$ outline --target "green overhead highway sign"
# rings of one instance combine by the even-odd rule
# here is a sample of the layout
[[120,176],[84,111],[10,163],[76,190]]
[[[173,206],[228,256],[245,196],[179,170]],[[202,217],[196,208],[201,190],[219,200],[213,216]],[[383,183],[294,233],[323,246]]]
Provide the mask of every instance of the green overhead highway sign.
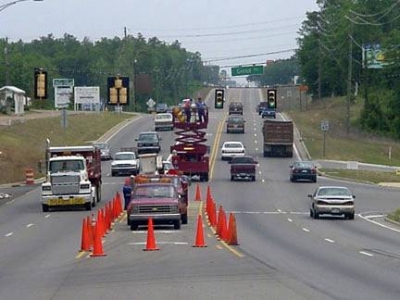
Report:
[[237,76],[256,75],[262,75],[263,73],[263,66],[261,65],[254,65],[252,66],[246,66],[232,67],[231,70],[232,76]]

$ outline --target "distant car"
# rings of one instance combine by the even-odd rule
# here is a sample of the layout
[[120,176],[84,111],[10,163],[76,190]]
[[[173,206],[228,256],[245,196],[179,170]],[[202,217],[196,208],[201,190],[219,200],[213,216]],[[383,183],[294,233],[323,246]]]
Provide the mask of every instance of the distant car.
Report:
[[321,186],[315,189],[314,194],[310,194],[307,196],[311,199],[310,212],[310,217],[317,219],[322,215],[326,214],[333,215],[344,215],[344,217],[353,220],[355,213],[355,206],[354,199],[356,198],[347,187],[339,186]]
[[227,123],[226,128],[226,133],[245,133],[245,121],[242,115],[232,115],[232,116],[228,116],[226,123]]
[[136,156],[135,152],[131,152],[125,151],[123,152],[117,152],[114,156],[114,158],[111,164],[111,174],[112,176],[121,175],[137,175],[139,171],[140,168],[139,163],[139,159],[136,158]]
[[315,162],[309,161],[295,161],[290,167],[290,181],[293,182],[300,180],[308,180],[313,182],[317,182],[317,168],[314,163]]
[[271,118],[276,118],[276,110],[274,109],[267,108],[263,108],[261,112],[261,116],[262,118],[273,117]]
[[162,140],[158,133],[154,131],[149,131],[147,132],[141,132],[138,137],[138,138],[134,139],[137,141],[137,152],[138,154],[147,153],[159,153],[161,150],[160,141]]
[[98,149],[100,149],[101,155],[101,160],[110,160],[111,158],[111,152],[109,147],[107,143],[103,143],[97,142],[92,144],[94,145],[94,147]]
[[243,106],[242,102],[231,102],[229,105],[229,112],[228,110],[229,115],[232,114],[243,114]]
[[155,131],[165,129],[169,130],[173,130],[174,128],[173,119],[173,115],[170,113],[157,113],[154,117],[154,119]]
[[157,104],[156,105],[156,113],[166,113],[168,110],[168,105],[165,103],[159,103]]
[[245,154],[245,148],[242,142],[238,141],[227,141],[225,142],[224,142],[221,148],[221,160],[228,160],[232,159],[232,157],[240,156],[244,156]]

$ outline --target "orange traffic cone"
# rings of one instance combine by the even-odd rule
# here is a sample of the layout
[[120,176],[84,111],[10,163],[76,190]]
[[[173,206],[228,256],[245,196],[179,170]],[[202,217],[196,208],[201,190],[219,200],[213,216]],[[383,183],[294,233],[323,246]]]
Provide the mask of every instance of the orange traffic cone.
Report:
[[91,255],[91,257],[105,256],[107,254],[104,254],[102,244],[102,237],[101,226],[97,221],[95,228],[94,240],[93,251]]
[[211,225],[212,227],[216,227],[217,225],[217,220],[216,203],[214,202],[212,202],[211,208],[211,212],[210,217]]
[[156,244],[154,232],[153,223],[152,218],[149,218],[148,221],[148,231],[147,238],[146,249],[142,249],[145,251],[150,251],[159,250],[159,249]]
[[222,215],[221,228],[220,237],[223,241],[227,241],[228,237],[228,230],[227,225],[226,214],[224,210],[223,211]]
[[86,251],[90,251],[91,247],[91,243],[88,230],[87,222],[86,218],[83,219],[82,228],[81,244],[81,248],[80,251],[82,252]]
[[221,236],[222,229],[223,223],[223,219],[222,214],[223,216],[223,209],[221,204],[219,207],[217,218],[216,225],[216,236],[217,234],[220,238]]
[[211,189],[209,185],[207,187],[206,202],[206,203],[212,200]]
[[230,245],[239,245],[238,242],[237,234],[236,221],[235,217],[233,213],[230,213],[229,222],[228,232],[227,239],[227,243]]
[[202,217],[199,213],[198,217],[197,228],[197,230],[195,244],[194,243],[193,247],[207,247],[205,243],[204,237],[203,226]]
[[197,183],[196,190],[195,199],[193,200],[197,201],[201,201],[201,196],[200,187],[199,183]]

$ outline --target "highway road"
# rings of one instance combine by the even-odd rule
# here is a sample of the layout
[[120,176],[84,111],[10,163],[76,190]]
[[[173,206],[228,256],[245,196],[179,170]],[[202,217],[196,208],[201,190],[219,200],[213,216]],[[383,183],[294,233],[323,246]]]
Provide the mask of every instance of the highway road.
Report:
[[[39,202],[40,190],[36,188],[0,206],[0,299],[165,299],[345,299],[400,299],[400,228],[385,222],[383,216],[400,206],[398,189],[346,182],[322,177],[315,183],[301,182],[292,184],[289,180],[289,165],[297,158],[262,158],[262,120],[254,110],[262,94],[259,89],[228,89],[226,97],[227,101],[243,101],[246,124],[246,134],[226,134],[224,125],[227,112],[227,102],[223,111],[214,109],[211,97],[207,102],[210,107],[210,121],[206,136],[211,147],[211,181],[198,183],[204,200],[208,184],[216,204],[223,206],[226,213],[235,213],[239,246],[229,246],[219,241],[206,223],[204,229],[207,247],[201,248],[194,247],[197,215],[203,211],[205,201],[194,201],[196,182],[190,186],[189,223],[178,230],[167,227],[155,227],[155,236],[159,251],[145,251],[147,230],[130,231],[125,218],[120,218],[103,240],[104,257],[90,257],[90,253],[80,252],[82,219],[97,211],[55,211],[43,213]],[[344,220],[334,216],[315,220],[309,217],[309,201],[307,197],[317,185],[347,185],[356,196],[356,220]],[[257,182],[230,181],[229,165],[220,159],[219,148],[226,140],[238,140],[244,143],[248,152],[259,160]],[[140,131],[152,129],[152,116],[143,116],[130,123],[109,140],[113,151],[135,145],[134,139]],[[103,163],[103,200],[96,208],[101,207],[121,189],[124,177],[110,177],[110,161]],[[162,154],[168,157],[169,147],[174,140],[173,131],[159,132],[162,137]]]

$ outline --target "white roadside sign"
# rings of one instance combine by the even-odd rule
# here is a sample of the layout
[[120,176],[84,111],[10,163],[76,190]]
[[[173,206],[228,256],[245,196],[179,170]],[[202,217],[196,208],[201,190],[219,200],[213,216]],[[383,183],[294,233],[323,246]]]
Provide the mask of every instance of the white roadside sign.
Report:
[[75,104],[99,104],[100,102],[100,87],[96,86],[92,86],[94,87],[75,87],[74,90],[74,94]]
[[64,108],[68,107],[71,102],[71,98],[73,91],[73,87],[55,87],[55,108]]

